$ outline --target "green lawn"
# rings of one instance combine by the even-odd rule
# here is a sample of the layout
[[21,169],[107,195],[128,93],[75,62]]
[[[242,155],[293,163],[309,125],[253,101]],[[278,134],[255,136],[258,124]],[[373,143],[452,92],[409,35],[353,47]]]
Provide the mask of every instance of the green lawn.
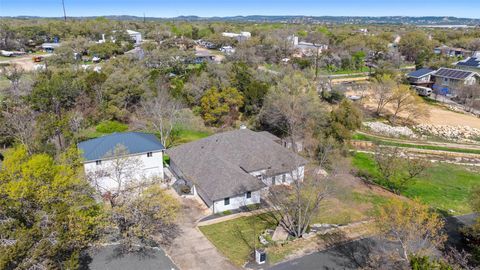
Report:
[[365,67],[361,67],[361,69],[357,70],[352,70],[344,69],[333,71],[329,71],[325,69],[323,71],[330,75],[337,75],[350,74],[359,73],[368,72],[370,71],[369,68],[364,66]]
[[276,226],[275,222],[270,218],[268,214],[262,214],[260,215],[247,217],[243,217],[228,221],[206,226],[199,227],[202,232],[217,248],[221,252],[235,264],[241,266],[248,260],[250,255],[253,251],[253,241],[256,242],[257,247],[262,246],[258,241],[258,237],[266,228],[274,229]]
[[[411,198],[418,198],[423,202],[440,211],[455,215],[470,213],[472,210],[469,204],[469,197],[473,187],[480,185],[480,172],[474,168],[468,168],[456,165],[440,163],[435,163],[432,167],[427,170],[426,176],[422,177],[413,183],[409,184],[406,189],[401,195]],[[363,153],[356,153],[353,158],[352,163],[355,168],[368,172],[378,181],[379,175],[372,155]]]
[[199,131],[187,129],[182,129],[180,130],[179,130],[177,135],[175,136],[179,137],[175,139],[175,141],[174,145],[178,145],[190,142],[201,139],[207,137],[211,135],[211,133],[204,131]]
[[382,140],[375,137],[356,133],[351,139],[363,141],[369,141],[381,145],[398,147],[407,148],[412,148],[428,150],[432,150],[452,152],[463,153],[480,154],[480,150],[472,149],[466,149],[458,148],[446,147],[431,145],[422,145],[405,143],[401,143],[392,141]]

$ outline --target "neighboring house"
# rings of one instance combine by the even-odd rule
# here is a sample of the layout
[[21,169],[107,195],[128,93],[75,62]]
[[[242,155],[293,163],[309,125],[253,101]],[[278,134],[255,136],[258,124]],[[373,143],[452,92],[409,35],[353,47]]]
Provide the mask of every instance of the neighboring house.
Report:
[[126,30],[128,35],[130,36],[133,41],[135,41],[136,46],[137,45],[141,44],[142,40],[142,36],[140,32],[135,31],[131,30]]
[[54,50],[60,47],[60,43],[43,43],[41,46],[41,47],[45,52],[52,53],[54,52]]
[[251,33],[249,32],[231,33],[232,32],[224,32],[223,31],[222,36],[226,37],[235,38],[239,41],[243,41],[248,39],[251,38]]
[[296,36],[291,36],[287,38],[293,43],[293,45],[297,52],[294,56],[296,57],[311,56],[316,54],[318,50],[318,54],[328,49],[328,45],[324,44],[317,44],[299,41],[299,38]]
[[220,51],[228,55],[230,55],[234,53],[235,53],[235,48],[234,48],[231,46],[224,46],[220,48]]
[[[142,180],[146,178],[159,177],[163,179],[164,175],[163,160],[163,152],[165,148],[155,135],[137,132],[127,132],[123,133],[115,133],[79,143],[78,147],[82,154],[84,160],[83,162],[86,175],[95,178],[95,183],[92,184],[102,192],[111,191],[119,187],[115,177],[120,177],[127,178],[122,180],[126,183]],[[118,155],[113,154],[120,148],[124,148],[125,151]],[[123,166],[123,168],[118,167]]]
[[473,52],[462,48],[457,48],[449,47],[444,45],[434,49],[434,53],[436,54],[448,56],[453,57],[460,57],[464,58],[469,57],[472,53]]
[[480,71],[480,52],[476,52],[473,56],[467,58],[467,59],[460,61],[456,63],[456,67],[463,69],[475,71]]
[[432,76],[435,72],[436,71],[428,68],[423,68],[418,70],[417,70],[407,74],[407,79],[411,85],[419,86],[432,87],[433,83],[433,81]]
[[281,139],[267,132],[256,132],[246,129],[221,133],[193,142],[169,149],[167,153],[170,158],[170,168],[177,178],[191,187],[193,194],[200,197],[213,213],[220,213],[225,211],[238,209],[253,204],[257,204],[261,202],[262,191],[272,185],[289,184],[295,179],[303,180],[304,174],[304,165],[308,162],[303,158],[281,146]]
[[461,85],[472,85],[480,82],[480,76],[477,72],[455,69],[445,68],[441,68],[432,75],[434,82],[433,88],[438,94],[449,95],[455,95],[455,88]]
[[195,63],[198,64],[206,62],[213,62],[215,59],[215,55],[214,55],[207,50],[196,50],[195,53]]

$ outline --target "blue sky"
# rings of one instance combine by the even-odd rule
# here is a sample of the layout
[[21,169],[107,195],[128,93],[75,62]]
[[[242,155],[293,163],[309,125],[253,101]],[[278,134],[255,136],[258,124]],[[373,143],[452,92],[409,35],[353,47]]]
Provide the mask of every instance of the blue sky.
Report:
[[[450,16],[476,18],[480,18],[480,0],[349,0],[65,0],[67,15],[76,16],[125,15],[147,16],[156,17],[173,17],[181,15],[195,15],[207,17],[214,16],[253,15],[304,15],[321,16],[325,15],[340,16],[387,16],[394,15],[417,16]],[[56,17],[62,16],[61,0],[0,0],[0,16],[30,15]]]

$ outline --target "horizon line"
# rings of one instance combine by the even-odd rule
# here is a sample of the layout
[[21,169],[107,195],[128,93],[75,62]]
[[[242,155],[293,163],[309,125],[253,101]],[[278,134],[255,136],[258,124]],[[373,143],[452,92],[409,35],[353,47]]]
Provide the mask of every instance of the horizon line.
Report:
[[[253,17],[257,16],[268,17],[305,17],[336,18],[363,18],[367,17],[376,18],[401,17],[408,18],[425,18],[429,17],[434,18],[446,18],[465,19],[480,20],[480,18],[466,17],[460,17],[448,15],[424,15],[420,16],[404,15],[382,15],[380,16],[372,15],[331,15],[272,15],[250,14],[252,15],[237,15],[215,16],[184,15],[173,16],[169,17],[153,16],[145,16],[145,18],[168,19],[171,19],[183,17],[194,17],[207,19],[212,18],[221,18],[244,17]],[[67,16],[71,18],[87,18],[110,17],[119,16],[131,17],[144,18],[144,16],[140,15],[116,14],[112,14],[108,15],[89,15]],[[23,17],[46,18],[63,18],[63,16],[49,16],[27,15],[16,15],[12,16],[0,16],[0,18],[12,18]]]

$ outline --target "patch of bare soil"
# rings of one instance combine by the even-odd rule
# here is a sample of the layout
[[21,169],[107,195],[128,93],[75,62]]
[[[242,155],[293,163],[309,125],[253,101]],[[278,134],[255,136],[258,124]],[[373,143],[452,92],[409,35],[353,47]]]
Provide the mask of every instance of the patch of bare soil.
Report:
[[430,115],[428,119],[424,119],[422,123],[428,124],[439,125],[462,126],[467,126],[480,129],[480,118],[476,117],[472,115],[464,114],[455,112],[435,106],[430,106]]
[[[480,118],[474,116],[469,114],[465,114],[449,110],[440,106],[425,104],[429,110],[429,116],[421,117],[414,119],[417,125],[418,124],[449,125],[452,126],[468,126],[474,128],[480,128]],[[350,91],[345,94],[350,95],[355,95],[364,96],[365,98],[361,101],[361,105],[367,110],[371,112],[375,110],[376,105],[374,101],[369,95],[368,91],[361,92],[357,91]],[[385,109],[392,110],[388,105]],[[400,117],[406,117],[408,116],[400,114]]]

